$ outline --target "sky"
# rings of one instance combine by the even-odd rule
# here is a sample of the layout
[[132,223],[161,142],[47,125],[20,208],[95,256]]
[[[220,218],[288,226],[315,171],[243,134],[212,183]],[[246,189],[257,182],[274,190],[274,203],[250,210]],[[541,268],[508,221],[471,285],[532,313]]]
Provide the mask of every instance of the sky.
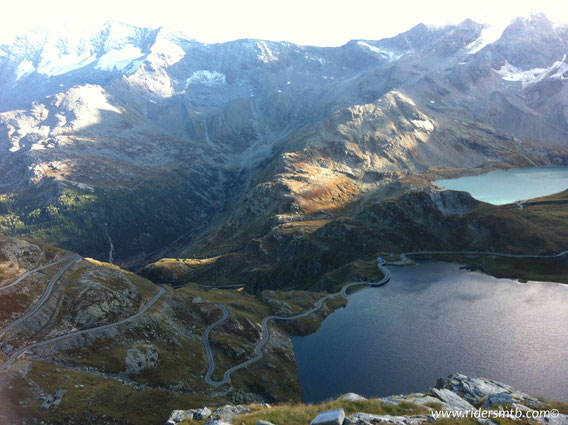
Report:
[[527,16],[532,13],[544,12],[555,22],[568,22],[568,2],[561,0],[504,0],[452,0],[391,0],[387,1],[377,0],[203,0],[98,0],[93,2],[77,0],[4,0],[0,17],[0,43],[8,42],[15,36],[39,26],[53,27],[63,23],[72,23],[82,25],[95,25],[110,19],[141,26],[154,27],[162,26],[181,31],[189,37],[208,43],[228,41],[241,38],[258,38],[276,41],[287,41],[307,45],[334,46],[341,45],[352,39],[377,39],[398,34],[421,22],[434,25],[457,23],[468,17],[481,22],[502,24],[517,16]]

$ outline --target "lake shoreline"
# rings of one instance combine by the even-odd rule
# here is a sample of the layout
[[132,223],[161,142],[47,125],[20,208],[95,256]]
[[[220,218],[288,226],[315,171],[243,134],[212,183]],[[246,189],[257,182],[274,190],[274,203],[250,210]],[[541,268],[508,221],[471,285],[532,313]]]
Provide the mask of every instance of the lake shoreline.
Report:
[[[520,389],[550,398],[562,399],[561,394],[568,394],[567,376],[568,367],[561,362],[568,344],[568,329],[557,329],[558,325],[568,321],[568,312],[561,306],[568,302],[568,287],[552,282],[530,282],[522,284],[512,279],[498,279],[480,272],[466,270],[462,264],[428,260],[415,266],[391,269],[393,277],[391,283],[379,289],[367,288],[349,295],[347,306],[331,314],[315,334],[293,338],[300,384],[304,391],[304,402],[315,402],[346,392],[355,392],[368,396],[374,396],[423,391],[434,376],[456,371],[477,376],[488,376],[514,383]],[[522,342],[522,334],[535,335],[537,347]]]

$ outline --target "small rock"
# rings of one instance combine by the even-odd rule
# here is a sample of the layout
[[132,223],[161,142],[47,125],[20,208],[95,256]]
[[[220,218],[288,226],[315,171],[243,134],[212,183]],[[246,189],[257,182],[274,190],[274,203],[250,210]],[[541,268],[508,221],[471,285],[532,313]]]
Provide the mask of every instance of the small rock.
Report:
[[432,393],[442,401],[448,405],[450,409],[457,410],[475,410],[475,408],[468,402],[460,397],[452,391],[447,389],[442,389],[432,388]]
[[166,425],[174,425],[187,419],[191,420],[192,418],[193,420],[193,411],[191,410],[174,410],[170,415],[169,419],[167,420]]
[[340,400],[346,400],[355,402],[358,401],[363,401],[367,400],[366,398],[358,394],[354,393],[350,392],[352,393],[347,393],[342,395],[337,398]]
[[439,399],[434,397],[430,395],[418,394],[413,394],[411,395],[400,397],[404,399],[398,402],[403,401],[408,402],[430,408],[435,404],[439,404],[441,408],[449,409],[450,407]]
[[481,425],[498,425],[498,424],[490,419],[486,418],[476,418],[477,422]]
[[135,374],[139,373],[143,370],[153,368],[158,364],[159,358],[158,349],[153,345],[147,344],[132,347],[127,351],[125,361],[127,374]]
[[206,407],[202,407],[204,408],[194,410],[193,413],[194,414],[193,418],[197,420],[202,420],[207,418],[212,415],[210,414],[212,413],[210,409]]
[[502,392],[500,393],[490,394],[487,398],[483,403],[483,407],[491,407],[497,405],[508,404],[512,404],[514,401],[510,394],[506,392]]
[[443,389],[448,389],[460,395],[469,401],[476,404],[486,397],[491,394],[504,392],[505,391],[509,392],[514,391],[513,388],[501,383],[481,378],[473,378],[460,374],[454,374],[444,378],[439,379],[436,385],[436,388]]
[[508,394],[513,402],[534,408],[544,407],[551,407],[546,403],[542,402],[535,398],[523,393],[508,385],[495,381],[483,378],[473,378],[460,374],[454,374],[444,378],[439,379],[435,388],[452,390],[466,400],[476,405],[486,400],[490,396],[496,394]]
[[239,405],[226,405],[216,409],[214,413],[214,417],[218,419],[231,420],[235,416],[241,415],[247,413],[249,413],[251,409],[245,406]]
[[542,425],[568,425],[568,415],[562,414],[560,414],[556,417],[549,417],[535,418],[535,421]]
[[256,425],[274,425],[274,424],[268,421],[260,420],[258,421],[257,421]]
[[377,415],[358,412],[352,415],[348,419],[349,423],[357,425],[371,425],[380,424],[403,425],[418,425],[426,423],[433,422],[434,418],[428,415],[404,416]]
[[317,415],[312,421],[310,425],[343,425],[345,418],[345,413],[343,409],[332,410],[323,412]]
[[392,397],[388,396],[390,397],[385,397],[380,399],[380,401],[386,403],[386,404],[399,405],[400,403],[400,402],[396,400]]

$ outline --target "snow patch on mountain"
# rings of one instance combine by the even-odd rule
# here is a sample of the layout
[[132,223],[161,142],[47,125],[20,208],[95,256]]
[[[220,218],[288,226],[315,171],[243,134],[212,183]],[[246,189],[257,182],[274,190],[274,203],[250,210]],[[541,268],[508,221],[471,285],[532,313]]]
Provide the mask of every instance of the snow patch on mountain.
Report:
[[68,73],[82,68],[95,61],[97,57],[87,50],[81,54],[74,53],[66,54],[56,57],[50,57],[44,58],[37,68],[38,73],[51,77]]
[[399,54],[398,56],[395,52],[382,49],[378,47],[362,41],[357,41],[357,45],[379,56],[390,61],[397,59],[401,56]]
[[485,28],[481,32],[479,37],[468,45],[465,48],[467,54],[474,54],[480,51],[487,46],[495,42],[500,39],[504,31],[510,23],[510,21],[504,21],[500,22],[495,22],[490,24],[486,24]]
[[179,37],[172,34],[164,34],[160,33],[152,46],[150,55],[152,60],[153,58],[156,63],[157,61],[155,57],[159,57],[159,61],[166,66],[170,66],[180,61],[186,54],[183,48],[178,44],[182,41]]
[[106,111],[121,115],[122,111],[111,103],[109,94],[99,85],[76,86],[64,92],[49,97],[41,103],[34,103],[30,110],[17,110],[0,113],[0,124],[6,127],[8,139],[10,143],[9,151],[14,152],[22,149],[35,150],[41,150],[54,147],[64,143],[65,137],[74,132],[99,124],[102,120],[101,112]]
[[14,77],[15,81],[35,72],[48,77],[60,76],[83,68],[95,62],[95,69],[106,70],[127,70],[135,60],[143,56],[142,51],[155,37],[155,30],[136,27],[116,22],[106,22],[106,24],[84,27],[77,25],[61,25],[54,27],[36,29],[22,36],[16,37],[12,45],[0,47],[2,54],[7,57],[14,66]]
[[16,69],[15,73],[16,75],[16,81],[19,80],[32,73],[36,70],[32,62],[28,61],[29,60],[25,60],[20,63]]
[[110,103],[109,96],[101,86],[86,84],[88,85],[74,87],[66,92],[57,94],[54,98],[53,104],[57,107],[62,107],[66,110],[74,112],[77,118],[80,118],[82,109],[95,109],[101,111],[110,111],[121,115],[121,111],[115,106]]
[[554,62],[549,68],[535,68],[527,70],[522,70],[514,66],[507,62],[500,69],[495,71],[506,81],[521,82],[525,85],[537,83],[546,79],[555,79],[568,80],[568,65],[566,62],[566,55],[564,55],[562,60]]
[[435,127],[434,126],[429,120],[411,120],[412,123],[418,128],[425,131],[429,132],[433,131]]
[[186,79],[186,88],[191,84],[217,85],[221,85],[226,83],[226,78],[225,74],[220,73],[216,71],[203,70],[199,70],[192,73],[190,77]]
[[136,60],[144,56],[144,55],[140,48],[134,46],[129,44],[118,50],[112,50],[100,57],[95,68],[102,70],[111,71],[122,71],[129,67]]
[[180,85],[183,84],[183,80],[179,81],[170,74],[169,68],[183,59],[186,53],[184,49],[178,44],[189,42],[189,40],[168,32],[161,31],[154,41],[149,53],[146,57],[144,61],[137,66],[135,71],[128,76],[128,81],[143,92],[163,98],[169,98],[182,92],[175,89]]
[[257,41],[256,46],[260,52],[257,56],[258,59],[263,62],[266,63],[274,62],[279,60],[278,55],[278,54],[272,51],[269,47],[265,41]]

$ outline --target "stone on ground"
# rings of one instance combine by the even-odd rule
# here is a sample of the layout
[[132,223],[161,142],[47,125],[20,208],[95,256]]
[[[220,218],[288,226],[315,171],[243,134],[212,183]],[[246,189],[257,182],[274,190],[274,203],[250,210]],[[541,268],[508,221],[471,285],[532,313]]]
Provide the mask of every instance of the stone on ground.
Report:
[[442,401],[448,405],[451,410],[464,410],[466,411],[475,409],[470,403],[459,396],[459,395],[452,391],[447,389],[442,389],[432,388],[432,393]]
[[358,394],[350,392],[342,395],[338,397],[338,399],[342,400],[355,401],[353,402],[359,401],[363,401],[367,400],[366,398]]
[[166,425],[175,425],[187,419],[191,420],[192,418],[193,420],[193,411],[191,410],[174,410],[170,415],[169,419],[166,423]]
[[206,407],[203,407],[203,408],[195,410],[194,413],[194,419],[198,420],[202,420],[208,418],[210,415],[211,417],[211,410]]
[[334,410],[323,412],[316,416],[312,421],[310,425],[343,425],[345,418],[345,413],[343,409],[338,409]]
[[375,415],[359,412],[350,416],[347,420],[350,424],[359,425],[391,424],[392,425],[419,425],[431,422],[433,421],[433,417],[428,415],[406,416]]

